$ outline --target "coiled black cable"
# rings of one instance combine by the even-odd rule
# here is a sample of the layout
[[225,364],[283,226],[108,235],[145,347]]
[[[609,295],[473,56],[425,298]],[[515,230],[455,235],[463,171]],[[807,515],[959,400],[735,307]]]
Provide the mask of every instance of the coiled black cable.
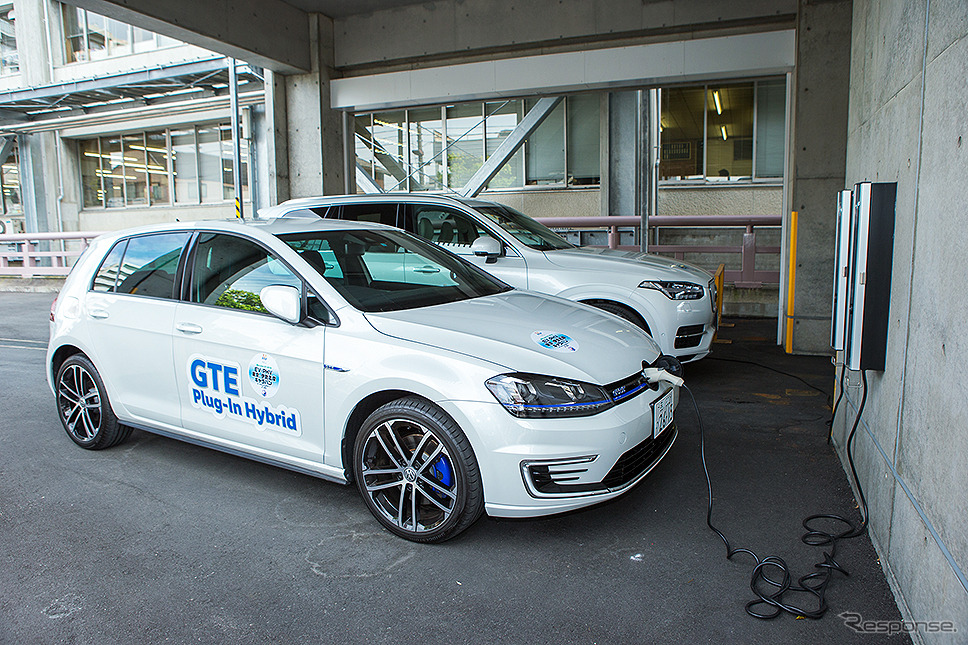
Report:
[[[749,554],[756,562],[751,575],[750,587],[756,598],[746,603],[745,610],[751,616],[761,619],[772,619],[784,612],[800,617],[819,619],[825,614],[828,608],[824,597],[834,571],[850,575],[835,559],[837,543],[841,540],[860,536],[866,532],[868,520],[868,509],[866,499],[858,479],[853,459],[853,442],[866,403],[867,393],[866,373],[862,372],[864,391],[861,403],[847,441],[847,454],[852,477],[857,488],[862,518],[859,526],[841,515],[827,514],[811,515],[803,520],[802,524],[806,531],[800,539],[809,546],[830,546],[829,551],[824,551],[824,560],[815,565],[816,571],[801,577],[793,585],[789,565],[779,556],[771,556],[761,559],[750,549],[732,547],[727,537],[712,523],[713,503],[712,487],[705,456],[705,436],[701,415],[694,395],[686,385],[681,386],[690,396],[697,418],[700,431],[700,453],[707,486],[708,497],[706,523],[722,540],[726,548],[727,560],[738,554]],[[816,598],[817,605],[815,609],[808,609],[792,604],[788,599],[789,593],[804,593]],[[842,525],[846,528],[839,532],[823,531],[817,524],[824,521]],[[780,579],[775,578],[776,572],[780,573]]]

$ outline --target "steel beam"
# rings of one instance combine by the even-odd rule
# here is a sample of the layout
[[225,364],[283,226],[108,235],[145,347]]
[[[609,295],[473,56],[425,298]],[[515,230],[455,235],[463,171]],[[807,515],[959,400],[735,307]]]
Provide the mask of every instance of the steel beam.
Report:
[[465,197],[475,197],[486,187],[487,183],[491,180],[552,111],[556,108],[563,97],[543,97],[536,104],[465,185],[460,192]]
[[356,182],[357,186],[363,189],[364,193],[371,194],[385,192],[377,183],[373,177],[364,169],[358,164],[356,164]]
[[[366,141],[371,141],[374,156],[397,181],[399,185],[404,184],[408,177],[408,173],[405,167],[399,163],[396,159],[381,148],[377,146],[375,140],[370,132],[357,120],[355,120],[355,132]],[[423,188],[416,180],[411,177],[410,180],[411,185],[409,190],[423,190]]]
[[0,165],[5,164],[16,143],[16,135],[8,135],[3,137],[2,138],[2,145],[0,145]]

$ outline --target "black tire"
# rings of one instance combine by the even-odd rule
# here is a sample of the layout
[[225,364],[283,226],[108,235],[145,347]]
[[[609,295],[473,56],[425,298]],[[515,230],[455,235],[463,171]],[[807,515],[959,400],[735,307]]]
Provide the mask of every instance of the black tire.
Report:
[[457,535],[473,524],[482,513],[484,504],[480,470],[471,446],[459,426],[442,410],[428,401],[414,397],[408,397],[385,404],[372,413],[363,424],[356,438],[353,455],[353,472],[357,487],[369,510],[386,529],[405,539],[422,543],[441,542]]
[[103,383],[96,369],[89,359],[82,354],[75,354],[64,361],[57,373],[56,384],[56,399],[59,417],[69,437],[78,445],[85,449],[94,450],[106,449],[124,441],[130,435],[130,428],[120,424],[112,409]]
[[651,336],[651,332],[647,323],[633,310],[621,304],[609,301],[589,301],[586,303],[599,309],[620,317],[642,329]]

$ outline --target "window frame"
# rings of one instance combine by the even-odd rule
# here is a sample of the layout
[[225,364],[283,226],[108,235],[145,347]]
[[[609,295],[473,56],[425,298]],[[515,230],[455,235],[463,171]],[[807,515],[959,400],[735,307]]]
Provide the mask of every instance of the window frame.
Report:
[[[187,252],[194,239],[193,231],[183,230],[172,230],[168,231],[155,231],[148,233],[143,233],[122,237],[114,243],[98,264],[98,268],[94,271],[88,284],[88,292],[104,294],[112,294],[116,296],[128,296],[177,302],[181,301],[182,288]],[[179,260],[173,279],[172,291],[169,297],[123,292],[118,291],[119,281],[121,273],[120,268],[124,266],[124,260],[128,252],[128,247],[131,240],[163,235],[178,235],[183,234],[187,236],[180,251]],[[121,244],[124,244],[119,263],[119,270],[111,289],[106,291],[94,290],[94,284],[95,280],[112,252]]]
[[[224,231],[212,229],[196,229],[193,233],[189,242],[188,252],[184,254],[183,271],[178,285],[179,295],[178,300],[184,304],[229,312],[236,312],[266,316],[285,322],[271,313],[254,311],[197,302],[192,299],[191,289],[194,282],[195,260],[198,250],[200,237],[205,234],[222,235],[238,238],[259,247],[271,257],[285,266],[300,282],[300,311],[301,321],[294,326],[310,328],[320,325],[331,327],[340,327],[340,320],[328,302],[309,283],[306,277],[275,251],[261,241],[234,231]],[[309,308],[309,295],[314,296],[327,312],[330,320],[321,320],[311,314]]]

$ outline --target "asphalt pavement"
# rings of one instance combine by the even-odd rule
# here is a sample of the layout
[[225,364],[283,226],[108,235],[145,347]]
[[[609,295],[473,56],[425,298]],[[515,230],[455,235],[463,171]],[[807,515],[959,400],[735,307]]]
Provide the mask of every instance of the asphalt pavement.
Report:
[[[727,561],[722,541],[706,527],[706,485],[700,461],[698,424],[686,395],[676,414],[680,434],[670,454],[638,487],[615,501],[575,513],[537,520],[497,520],[485,517],[458,538],[440,545],[416,545],[390,535],[371,517],[355,489],[139,431],[117,448],[91,453],[72,444],[59,422],[43,370],[51,294],[0,293],[0,375],[4,388],[0,410],[0,644],[24,643],[435,643],[906,643],[910,638],[856,634],[838,614],[851,611],[867,620],[901,620],[868,536],[842,542],[836,558],[851,575],[834,574],[826,596],[830,609],[819,621],[785,614],[767,622],[746,615],[752,559],[744,554]],[[797,577],[812,571],[823,550],[800,543],[802,517],[823,511],[859,517],[844,471],[826,438],[833,370],[828,358],[785,356],[773,341],[776,320],[730,320],[712,357],[686,366],[686,381],[696,396],[705,423],[707,460],[715,492],[714,522],[735,545],[785,558]]]

